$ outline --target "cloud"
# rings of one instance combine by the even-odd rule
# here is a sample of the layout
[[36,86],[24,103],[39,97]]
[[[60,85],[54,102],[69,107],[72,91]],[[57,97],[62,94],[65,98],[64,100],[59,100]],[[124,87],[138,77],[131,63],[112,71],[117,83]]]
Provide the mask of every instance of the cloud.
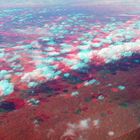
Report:
[[65,5],[67,6],[68,4],[73,5],[111,5],[109,4],[114,5],[139,5],[140,3],[136,0],[115,0],[117,1],[111,0],[67,0],[69,1],[63,0],[2,0],[4,1],[0,1],[0,7],[11,7],[26,6],[42,6],[47,5],[45,6],[56,5]]
[[37,6],[42,6],[47,5],[45,6],[56,5],[63,5],[67,3],[70,3],[63,0],[13,0],[15,1],[11,0],[3,0],[5,1],[0,1],[0,7],[21,7],[19,6],[23,7],[26,6],[24,7]]

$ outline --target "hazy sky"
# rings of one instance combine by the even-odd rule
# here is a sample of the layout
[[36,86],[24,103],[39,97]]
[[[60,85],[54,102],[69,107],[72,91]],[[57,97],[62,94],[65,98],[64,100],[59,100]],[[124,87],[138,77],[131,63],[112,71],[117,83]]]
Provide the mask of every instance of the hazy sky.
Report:
[[92,4],[95,5],[93,4],[99,5],[97,4],[107,5],[111,5],[109,4],[114,5],[120,4],[131,5],[138,5],[140,4],[140,0],[0,0],[0,6],[6,6],[4,7],[9,6],[7,7],[12,6],[26,6],[41,5],[65,5],[69,4],[76,5]]

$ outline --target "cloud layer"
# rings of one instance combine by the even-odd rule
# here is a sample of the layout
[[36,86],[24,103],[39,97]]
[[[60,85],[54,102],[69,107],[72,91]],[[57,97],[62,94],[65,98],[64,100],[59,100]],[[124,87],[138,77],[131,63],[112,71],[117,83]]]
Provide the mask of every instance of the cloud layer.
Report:
[[101,5],[99,4],[104,5],[129,5],[133,6],[131,5],[135,6],[134,5],[136,6],[140,4],[140,2],[139,2],[136,0],[116,0],[118,1],[112,0],[91,0],[93,1],[89,0],[67,0],[69,1],[63,0],[2,0],[4,1],[0,1],[0,7],[5,6],[3,7],[8,7],[12,6],[12,7],[16,6],[14,7],[21,6],[37,6],[44,5],[42,6],[47,5],[45,6],[52,5],[65,5],[69,4],[74,5]]

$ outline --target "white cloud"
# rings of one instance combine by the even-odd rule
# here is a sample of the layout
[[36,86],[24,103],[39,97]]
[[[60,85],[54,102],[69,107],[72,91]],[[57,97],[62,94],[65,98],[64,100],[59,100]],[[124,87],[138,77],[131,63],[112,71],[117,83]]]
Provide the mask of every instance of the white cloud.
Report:
[[95,4],[99,5],[97,4],[107,5],[111,5],[109,4],[114,5],[118,4],[121,5],[119,4],[134,5],[139,5],[140,3],[140,1],[136,0],[91,0],[93,1],[89,0],[67,0],[69,1],[63,0],[13,0],[15,1],[11,0],[2,0],[4,1],[0,1],[0,7],[4,6],[4,7],[25,6],[36,6],[43,5],[41,6],[48,5],[65,5],[69,4],[76,5],[93,5],[91,4],[95,5],[93,4],[97,5]]

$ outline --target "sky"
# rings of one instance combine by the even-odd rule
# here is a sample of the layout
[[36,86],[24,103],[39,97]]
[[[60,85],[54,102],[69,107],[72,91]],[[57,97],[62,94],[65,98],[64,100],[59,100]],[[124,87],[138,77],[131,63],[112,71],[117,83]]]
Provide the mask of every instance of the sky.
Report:
[[47,5],[45,6],[54,5],[65,5],[69,4],[74,5],[138,5],[140,4],[140,0],[0,0],[0,6],[3,7],[3,6],[6,7],[14,6],[16,7],[21,6],[25,7],[23,6],[32,6]]

